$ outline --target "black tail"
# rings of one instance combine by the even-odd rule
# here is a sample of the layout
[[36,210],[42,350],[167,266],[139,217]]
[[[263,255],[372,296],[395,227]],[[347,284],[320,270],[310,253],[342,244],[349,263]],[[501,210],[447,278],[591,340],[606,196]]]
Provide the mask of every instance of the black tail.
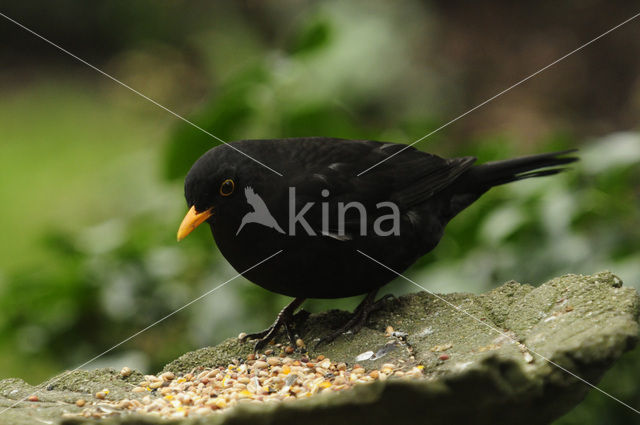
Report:
[[445,223],[471,204],[492,187],[523,179],[552,175],[565,171],[567,168],[561,166],[577,161],[578,158],[566,155],[577,151],[577,149],[548,153],[486,163],[474,166],[460,176],[447,190],[443,199],[448,199],[445,203],[441,215]]
[[577,151],[577,149],[570,150],[534,155],[505,160],[490,162],[482,164],[472,167],[469,171],[469,175],[476,183],[480,188],[487,190],[492,187],[523,179],[552,175],[559,173],[567,169],[560,166],[575,162],[579,158],[572,156],[563,156]]

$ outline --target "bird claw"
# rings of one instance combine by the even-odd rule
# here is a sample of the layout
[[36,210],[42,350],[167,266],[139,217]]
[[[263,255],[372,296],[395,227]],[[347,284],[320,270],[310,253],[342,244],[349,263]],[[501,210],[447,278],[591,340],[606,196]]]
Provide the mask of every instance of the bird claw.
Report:
[[280,327],[284,327],[291,344],[294,348],[296,345],[296,340],[295,335],[292,330],[293,312],[304,302],[304,298],[296,298],[281,311],[272,325],[268,328],[262,331],[243,336],[240,340],[242,342],[249,339],[259,339],[254,346],[254,353],[262,349],[274,339]]
[[378,301],[374,301],[378,290],[376,289],[368,294],[362,302],[355,309],[352,317],[344,325],[334,332],[320,339],[314,346],[314,350],[318,348],[322,344],[331,342],[346,332],[350,331],[354,334],[360,331],[362,327],[366,324],[370,314],[382,308],[384,301],[389,298],[396,298],[391,294],[387,294],[382,297]]
[[290,323],[282,320],[278,319],[268,328],[259,332],[248,334],[240,339],[241,343],[247,340],[257,340],[254,346],[254,353],[261,350],[273,340],[281,326],[284,326],[292,345],[295,346],[295,337],[291,329]]

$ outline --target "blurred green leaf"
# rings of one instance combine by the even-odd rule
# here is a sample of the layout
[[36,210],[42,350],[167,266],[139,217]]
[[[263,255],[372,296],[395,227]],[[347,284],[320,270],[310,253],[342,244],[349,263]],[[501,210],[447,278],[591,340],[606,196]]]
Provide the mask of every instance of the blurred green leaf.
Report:
[[309,53],[326,46],[331,42],[331,22],[321,18],[316,18],[313,22],[307,23],[295,40],[291,49],[291,54],[304,54]]
[[252,115],[257,113],[252,105],[251,96],[255,86],[268,80],[268,75],[261,66],[253,66],[236,76],[229,82],[220,87],[214,98],[189,120],[207,132],[214,134],[215,138],[185,122],[181,122],[177,125],[169,139],[165,153],[165,162],[166,178],[171,179],[182,179],[195,161],[199,157],[208,150],[222,143],[231,141],[242,136],[242,129]]

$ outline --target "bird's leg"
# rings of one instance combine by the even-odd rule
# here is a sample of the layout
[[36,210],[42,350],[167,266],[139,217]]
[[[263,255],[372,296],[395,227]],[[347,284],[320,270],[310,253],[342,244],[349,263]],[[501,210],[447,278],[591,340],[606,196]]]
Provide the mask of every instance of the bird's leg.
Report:
[[268,328],[262,331],[244,336],[241,340],[243,341],[249,339],[258,339],[254,347],[254,351],[258,351],[268,344],[275,336],[280,327],[283,325],[292,344],[295,348],[295,336],[291,327],[294,312],[305,300],[305,298],[296,298],[281,310],[273,324]]
[[377,301],[374,300],[379,289],[375,289],[367,294],[361,303],[356,308],[352,316],[347,323],[331,334],[321,339],[315,346],[315,348],[324,343],[330,342],[334,340],[339,336],[348,331],[356,333],[363,327],[371,313],[378,310],[382,307],[382,301],[393,295],[387,294]]

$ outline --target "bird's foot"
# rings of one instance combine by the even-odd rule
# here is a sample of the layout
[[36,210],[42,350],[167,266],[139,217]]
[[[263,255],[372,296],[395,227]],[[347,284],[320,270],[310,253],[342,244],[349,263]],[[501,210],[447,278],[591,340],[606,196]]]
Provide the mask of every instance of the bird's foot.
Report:
[[254,347],[254,353],[265,347],[268,343],[274,339],[280,327],[284,327],[291,344],[294,348],[296,345],[296,339],[292,329],[293,318],[293,314],[298,307],[304,302],[305,298],[296,298],[281,310],[273,324],[268,328],[260,332],[245,335],[239,340],[244,341],[250,339],[258,339]]
[[377,301],[375,299],[378,289],[377,289],[369,293],[368,294],[359,305],[355,309],[352,317],[344,325],[334,332],[319,340],[314,347],[315,350],[322,344],[331,342],[341,335],[349,331],[354,334],[360,331],[362,327],[366,324],[370,314],[382,308],[384,301],[388,298],[393,298],[393,294],[387,294]]

